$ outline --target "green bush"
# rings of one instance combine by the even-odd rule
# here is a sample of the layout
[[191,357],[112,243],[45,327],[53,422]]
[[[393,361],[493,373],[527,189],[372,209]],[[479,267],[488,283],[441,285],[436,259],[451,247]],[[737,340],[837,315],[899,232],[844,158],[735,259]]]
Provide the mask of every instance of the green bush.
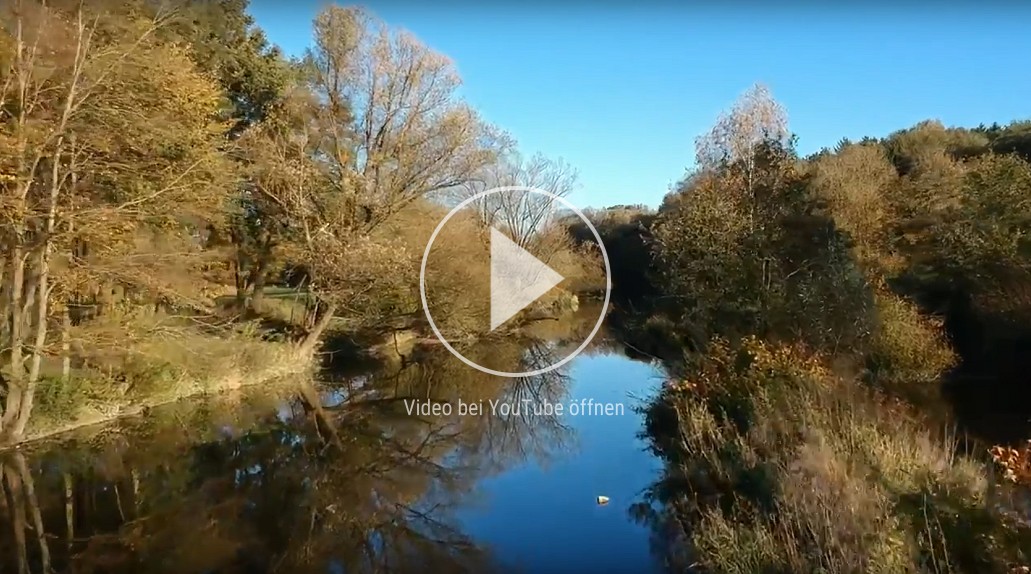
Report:
[[957,358],[944,334],[942,323],[939,319],[923,315],[916,305],[889,292],[878,292],[875,297],[877,317],[877,327],[871,340],[871,349],[867,358],[868,370],[875,383],[887,385],[912,384],[933,385],[943,373],[955,365]]

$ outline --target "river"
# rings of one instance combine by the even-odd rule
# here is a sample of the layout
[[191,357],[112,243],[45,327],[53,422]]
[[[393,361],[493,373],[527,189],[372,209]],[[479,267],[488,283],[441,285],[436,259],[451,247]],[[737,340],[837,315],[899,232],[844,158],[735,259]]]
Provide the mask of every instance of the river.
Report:
[[[3,572],[16,572],[23,559],[31,572],[43,572],[43,561],[55,572],[99,573],[374,572],[656,572],[661,569],[649,528],[635,520],[633,510],[662,467],[639,436],[643,424],[636,408],[660,385],[659,368],[628,358],[604,331],[585,352],[557,372],[527,379],[506,379],[480,374],[441,349],[413,364],[325,377],[317,383],[301,382],[319,400],[299,400],[295,382],[156,409],[146,416],[23,450],[4,459],[9,491],[0,511],[6,522],[2,539]],[[584,330],[545,325],[540,339],[489,345],[469,351],[471,356],[489,356],[497,365],[537,367],[577,345]],[[39,540],[35,530],[36,510],[46,536]]]

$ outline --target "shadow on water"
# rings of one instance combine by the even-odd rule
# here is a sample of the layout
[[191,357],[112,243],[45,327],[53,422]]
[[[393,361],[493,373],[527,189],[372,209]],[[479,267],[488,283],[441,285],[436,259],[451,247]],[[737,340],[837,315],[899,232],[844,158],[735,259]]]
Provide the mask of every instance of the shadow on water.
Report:
[[[503,561],[469,535],[455,519],[455,511],[477,496],[477,483],[517,466],[565,455],[577,432],[559,416],[536,413],[460,415],[455,411],[420,416],[407,411],[413,400],[450,404],[495,401],[564,401],[572,385],[568,368],[525,379],[502,379],[471,370],[442,350],[422,358],[418,363],[280,387],[280,392],[249,391],[211,401],[169,405],[141,418],[106,427],[102,433],[10,453],[2,461],[4,495],[0,501],[0,570],[7,572],[143,573],[354,572],[499,572]],[[551,333],[550,338],[468,348],[470,358],[517,371],[550,364],[576,337]],[[602,335],[586,354],[610,354],[614,344]]]

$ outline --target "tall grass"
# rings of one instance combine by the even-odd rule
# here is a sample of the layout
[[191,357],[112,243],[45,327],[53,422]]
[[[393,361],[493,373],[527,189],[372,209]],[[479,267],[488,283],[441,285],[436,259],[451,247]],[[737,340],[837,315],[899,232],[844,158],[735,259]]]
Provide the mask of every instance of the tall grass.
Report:
[[[117,324],[117,330],[124,333],[119,346],[97,344],[76,358],[80,364],[66,381],[52,364],[39,385],[36,405],[27,432],[28,439],[36,438],[138,412],[144,408],[196,395],[218,393],[305,371],[309,366],[290,344],[262,340],[254,324],[237,325],[232,329],[206,329],[164,316],[148,316]],[[91,333],[97,336],[98,330],[94,324]]]
[[1001,510],[984,461],[958,455],[956,445],[936,438],[927,425],[900,405],[877,397],[853,381],[839,379],[822,367],[822,360],[797,348],[771,345],[749,338],[735,346],[718,340],[704,358],[691,359],[691,376],[670,384],[646,414],[655,449],[669,461],[666,475],[654,490],[690,542],[690,552],[682,559],[713,572],[744,573],[767,572],[899,573],[910,572],[1005,572],[1031,561],[1031,528]]

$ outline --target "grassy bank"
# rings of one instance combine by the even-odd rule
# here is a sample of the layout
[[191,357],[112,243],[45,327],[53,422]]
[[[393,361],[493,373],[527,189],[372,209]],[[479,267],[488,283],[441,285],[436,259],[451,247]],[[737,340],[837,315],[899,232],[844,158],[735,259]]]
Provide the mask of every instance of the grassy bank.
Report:
[[36,407],[22,443],[50,437],[76,429],[142,413],[150,408],[198,396],[222,393],[250,386],[288,379],[292,375],[303,374],[313,367],[312,358],[299,355],[293,343],[266,341],[242,328],[215,334],[194,330],[171,331],[163,337],[152,337],[130,345],[98,367],[98,363],[75,371],[67,381],[50,372],[39,383]]
[[[308,374],[317,367],[347,370],[384,361],[405,361],[438,343],[422,316],[403,321],[386,319],[359,326],[342,318],[333,322],[325,345],[334,351],[325,356],[302,356],[290,331],[267,330],[269,324],[286,325],[296,330],[305,307],[294,292],[270,289],[263,316],[250,322],[234,323],[216,327],[164,315],[149,315],[118,324],[118,344],[95,344],[76,357],[81,365],[62,377],[60,360],[47,362],[38,387],[33,415],[22,444],[125,417],[144,413],[147,409],[199,396],[217,394]],[[504,333],[509,338],[524,329],[535,334],[542,326],[532,320],[524,325],[517,323]],[[576,305],[555,310],[555,320],[564,325],[576,315]],[[480,336],[468,335],[460,343],[482,340]],[[568,298],[577,301],[575,296],[562,292]]]
[[962,454],[955,441],[943,441],[930,425],[903,404],[884,398],[854,380],[835,375],[821,357],[791,346],[777,346],[750,337],[736,346],[717,340],[705,356],[692,360],[685,375],[670,383],[646,414],[655,450],[668,462],[665,476],[654,488],[666,515],[657,519],[680,534],[678,566],[728,573],[783,572],[1010,572],[1031,562],[1031,530],[1025,505],[1022,519],[1016,492],[996,484],[988,458]]

